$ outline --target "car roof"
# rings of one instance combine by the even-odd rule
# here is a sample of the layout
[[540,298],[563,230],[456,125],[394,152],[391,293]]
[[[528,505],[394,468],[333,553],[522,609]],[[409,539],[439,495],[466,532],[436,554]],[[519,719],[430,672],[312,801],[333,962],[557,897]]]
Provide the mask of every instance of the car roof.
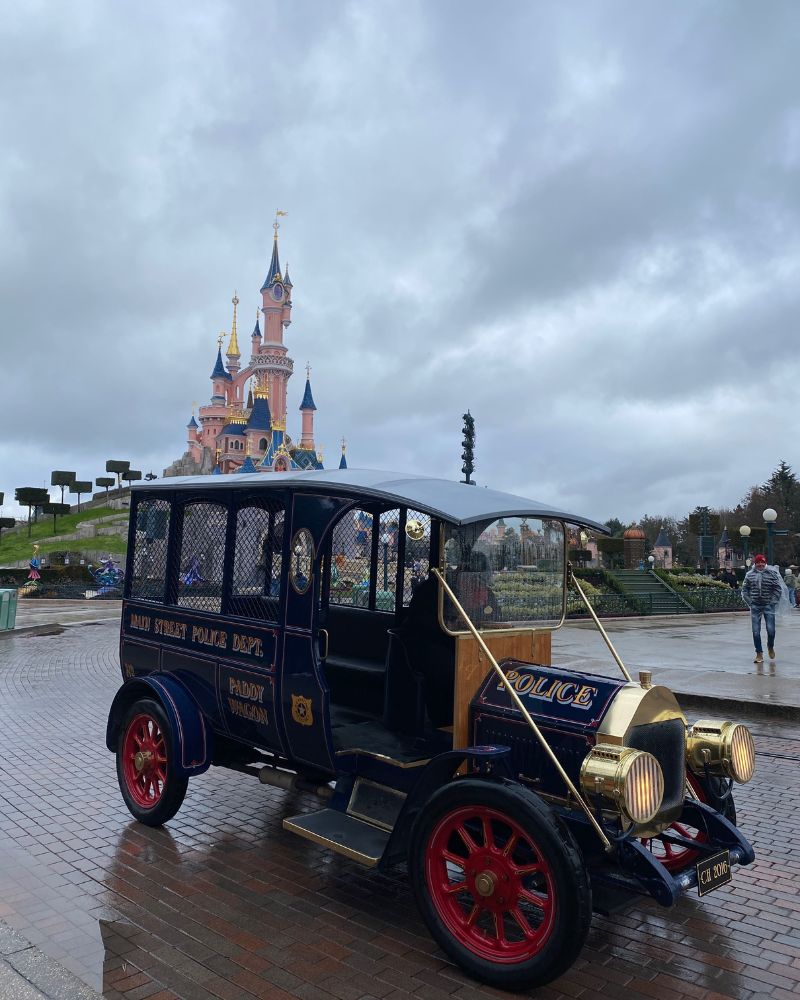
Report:
[[604,534],[610,533],[606,526],[589,518],[571,513],[546,503],[491,489],[433,477],[370,469],[293,471],[267,474],[259,473],[235,473],[219,475],[172,477],[132,484],[134,491],[183,491],[240,489],[269,491],[287,488],[312,492],[344,494],[355,499],[361,497],[409,507],[458,525],[511,516],[550,518],[590,527]]

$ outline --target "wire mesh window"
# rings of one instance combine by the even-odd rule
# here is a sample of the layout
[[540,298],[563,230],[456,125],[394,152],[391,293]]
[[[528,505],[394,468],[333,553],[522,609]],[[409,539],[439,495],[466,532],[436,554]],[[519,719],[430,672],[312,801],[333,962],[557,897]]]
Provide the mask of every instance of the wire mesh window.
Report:
[[178,586],[178,605],[218,614],[221,610],[223,571],[227,522],[227,511],[225,507],[213,503],[197,502],[184,506]]
[[431,520],[429,515],[409,509],[407,512],[403,585],[403,605],[407,607],[414,592],[428,577],[430,570]]
[[272,621],[278,621],[285,509],[277,503],[243,507],[238,511],[234,559],[232,595],[236,605],[236,613],[244,616]]
[[165,586],[169,537],[170,503],[165,500],[145,500],[138,501],[136,509],[136,522],[132,576],[129,595],[133,598],[163,603]]
[[314,552],[314,545],[312,536],[308,529],[302,528],[297,531],[292,539],[289,556],[290,560],[290,579],[293,587],[298,594],[304,594],[309,589],[312,579]]
[[330,598],[330,604],[369,607],[370,568],[372,544],[373,516],[361,509],[346,512],[333,529]]
[[380,513],[378,528],[378,547],[377,554],[375,608],[378,610],[394,612],[395,608],[395,599],[400,517],[399,508]]

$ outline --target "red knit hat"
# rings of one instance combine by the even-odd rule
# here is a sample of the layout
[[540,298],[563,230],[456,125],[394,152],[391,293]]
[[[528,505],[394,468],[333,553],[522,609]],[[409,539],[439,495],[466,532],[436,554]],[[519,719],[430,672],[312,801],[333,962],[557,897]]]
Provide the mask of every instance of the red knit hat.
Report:
[[765,556],[760,553],[756,555],[754,560],[755,564],[766,564],[767,561]]

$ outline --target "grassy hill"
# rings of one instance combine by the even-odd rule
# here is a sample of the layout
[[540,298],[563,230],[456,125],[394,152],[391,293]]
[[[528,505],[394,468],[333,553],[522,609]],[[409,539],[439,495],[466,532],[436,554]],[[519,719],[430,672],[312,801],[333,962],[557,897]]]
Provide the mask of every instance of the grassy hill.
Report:
[[[126,539],[118,536],[101,536],[83,539],[69,539],[59,540],[59,536],[73,534],[80,523],[112,515],[124,515],[125,512],[106,507],[96,507],[57,518],[56,530],[54,534],[52,517],[42,516],[37,523],[31,524],[31,535],[29,539],[26,525],[16,531],[4,530],[0,539],[0,566],[31,558],[34,543],[40,543],[40,553],[65,550],[73,552],[102,550],[114,555],[124,555],[127,548]],[[54,541],[40,542],[44,538],[54,538]]]

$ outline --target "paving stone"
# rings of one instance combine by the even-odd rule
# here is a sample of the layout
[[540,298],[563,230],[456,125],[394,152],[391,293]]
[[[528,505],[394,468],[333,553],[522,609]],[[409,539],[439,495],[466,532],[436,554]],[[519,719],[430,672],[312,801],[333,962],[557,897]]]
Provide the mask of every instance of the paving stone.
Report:
[[[215,769],[191,782],[184,807],[165,829],[153,830],[133,823],[118,794],[113,757],[104,745],[107,709],[119,682],[117,627],[112,623],[67,629],[62,635],[5,639],[0,648],[0,916],[0,963],[38,949],[112,1000],[250,1000],[254,997],[308,1000],[434,1000],[514,997],[472,982],[443,957],[420,921],[404,869],[387,874],[372,873],[283,832],[282,818],[318,806],[315,800],[266,788],[242,775]],[[595,917],[587,945],[574,970],[535,995],[537,1000],[662,997],[666,1000],[781,1000],[798,994],[800,947],[800,862],[795,851],[795,816],[800,810],[800,731],[775,723],[754,723],[761,773],[753,784],[735,789],[741,825],[756,844],[758,863],[735,874],[733,885],[704,898],[686,897],[668,911],[645,899],[612,918]],[[19,1000],[50,996],[41,984],[34,993]]]

